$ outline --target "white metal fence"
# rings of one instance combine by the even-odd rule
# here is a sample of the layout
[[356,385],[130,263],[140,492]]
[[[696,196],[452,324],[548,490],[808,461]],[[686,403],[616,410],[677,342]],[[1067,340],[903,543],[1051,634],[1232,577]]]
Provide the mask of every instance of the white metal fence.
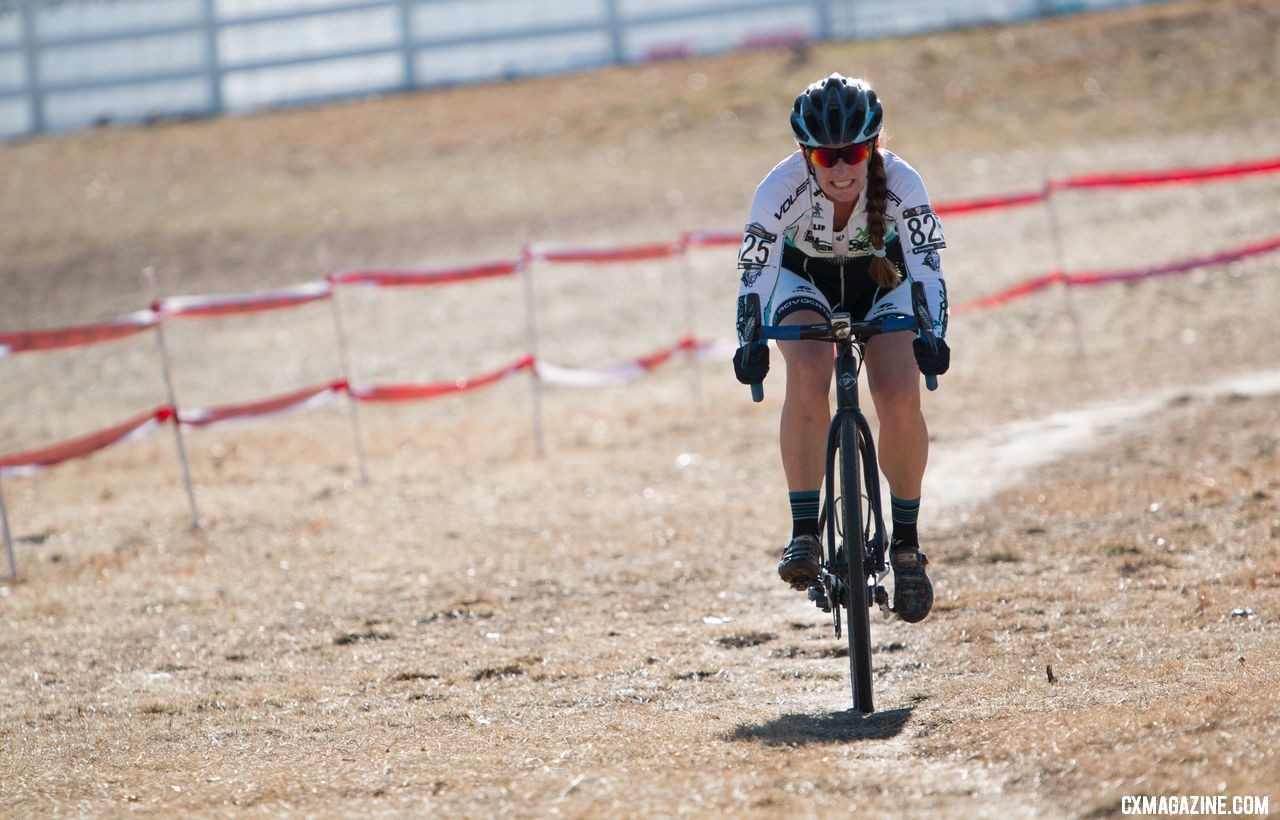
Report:
[[600,66],[812,40],[872,38],[1163,1],[1159,0],[693,0],[0,0],[0,137],[71,130],[102,122],[133,122],[202,115],[519,76],[565,72]]

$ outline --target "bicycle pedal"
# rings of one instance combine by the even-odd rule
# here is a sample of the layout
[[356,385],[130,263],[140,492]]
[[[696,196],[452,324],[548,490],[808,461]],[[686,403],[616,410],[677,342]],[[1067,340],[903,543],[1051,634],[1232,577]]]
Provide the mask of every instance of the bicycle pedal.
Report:
[[885,619],[890,619],[894,613],[890,605],[887,591],[882,585],[875,585],[871,598],[880,609]]
[[822,586],[816,584],[808,587],[808,596],[810,600],[814,602],[817,607],[828,614],[831,610],[831,606],[825,591]]

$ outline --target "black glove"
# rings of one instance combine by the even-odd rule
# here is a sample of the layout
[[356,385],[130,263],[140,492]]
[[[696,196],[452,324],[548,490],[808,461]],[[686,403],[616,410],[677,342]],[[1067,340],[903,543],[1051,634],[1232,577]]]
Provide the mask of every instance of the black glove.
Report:
[[749,385],[762,383],[769,370],[769,351],[768,342],[761,340],[757,340],[746,344],[738,348],[733,357],[736,378],[743,384]]
[[913,342],[914,353],[919,368],[922,374],[935,376],[945,374],[949,368],[950,356],[950,349],[943,338],[935,338],[937,349],[936,353],[931,353],[927,342],[920,338],[916,338]]

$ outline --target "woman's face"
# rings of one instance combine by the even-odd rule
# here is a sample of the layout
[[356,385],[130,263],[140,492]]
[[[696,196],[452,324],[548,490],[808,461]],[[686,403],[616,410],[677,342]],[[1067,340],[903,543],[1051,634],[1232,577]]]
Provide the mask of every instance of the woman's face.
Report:
[[870,154],[874,149],[874,141],[838,149],[805,149],[806,157],[822,192],[835,203],[856,203],[865,185]]

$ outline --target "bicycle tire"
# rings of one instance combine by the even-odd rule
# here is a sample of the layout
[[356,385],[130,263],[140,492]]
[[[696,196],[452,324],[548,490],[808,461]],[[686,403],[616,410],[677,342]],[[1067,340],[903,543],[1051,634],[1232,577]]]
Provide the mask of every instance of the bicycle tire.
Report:
[[843,526],[844,555],[847,562],[847,621],[846,626],[852,695],[855,708],[864,715],[874,711],[867,588],[865,528],[862,486],[862,462],[864,455],[860,431],[853,418],[843,418],[840,423],[837,462],[840,480],[839,508]]

